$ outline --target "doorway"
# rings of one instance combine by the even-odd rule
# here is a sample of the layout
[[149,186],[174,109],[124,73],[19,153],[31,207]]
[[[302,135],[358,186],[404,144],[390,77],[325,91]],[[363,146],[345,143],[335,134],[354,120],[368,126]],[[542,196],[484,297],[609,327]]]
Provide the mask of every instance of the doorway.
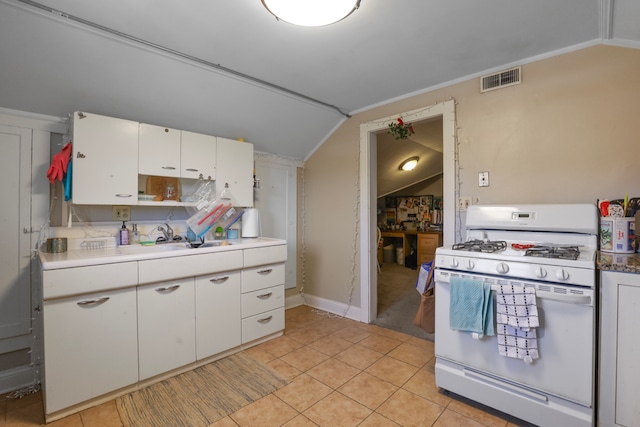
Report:
[[454,243],[456,224],[455,210],[456,190],[457,186],[455,180],[455,103],[452,99],[432,106],[423,108],[365,123],[360,126],[360,174],[359,178],[361,203],[360,204],[360,245],[362,249],[360,253],[360,320],[365,323],[369,323],[377,317],[377,233],[375,225],[377,220],[377,139],[376,132],[387,129],[389,123],[395,121],[399,115],[407,122],[412,123],[441,117],[443,125],[443,245],[450,245]]

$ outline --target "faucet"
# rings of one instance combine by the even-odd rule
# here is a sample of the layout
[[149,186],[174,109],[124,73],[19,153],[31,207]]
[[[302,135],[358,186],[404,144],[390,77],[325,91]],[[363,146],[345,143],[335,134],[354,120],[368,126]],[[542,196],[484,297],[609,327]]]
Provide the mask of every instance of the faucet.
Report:
[[169,242],[173,241],[174,235],[174,230],[166,223],[164,224],[166,228],[165,230],[162,225],[158,226],[157,230],[162,232],[166,241]]

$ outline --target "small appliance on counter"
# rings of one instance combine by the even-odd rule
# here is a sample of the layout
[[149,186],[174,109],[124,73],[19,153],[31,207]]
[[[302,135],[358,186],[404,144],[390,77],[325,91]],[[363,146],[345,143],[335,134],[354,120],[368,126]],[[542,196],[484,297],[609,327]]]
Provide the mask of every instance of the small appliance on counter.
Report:
[[241,234],[242,238],[253,238],[260,237],[261,233],[261,229],[260,218],[258,209],[254,208],[248,208],[244,210],[244,214],[242,218],[242,223]]

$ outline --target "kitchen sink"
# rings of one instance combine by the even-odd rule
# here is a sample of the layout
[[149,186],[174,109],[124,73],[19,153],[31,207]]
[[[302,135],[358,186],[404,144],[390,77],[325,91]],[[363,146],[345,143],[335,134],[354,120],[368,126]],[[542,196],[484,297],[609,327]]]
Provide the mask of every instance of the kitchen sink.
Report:
[[121,253],[126,254],[141,254],[161,252],[174,251],[178,251],[186,249],[185,243],[166,243],[168,244],[144,245],[135,245],[119,246],[118,249]]

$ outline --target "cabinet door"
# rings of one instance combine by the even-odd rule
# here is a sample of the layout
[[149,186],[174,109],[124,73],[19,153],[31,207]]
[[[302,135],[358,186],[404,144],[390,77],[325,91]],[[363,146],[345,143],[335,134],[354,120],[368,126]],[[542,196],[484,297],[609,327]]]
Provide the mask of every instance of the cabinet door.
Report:
[[194,278],[158,283],[138,287],[138,330],[140,381],[154,376],[191,363],[195,361],[195,323]]
[[138,123],[132,121],[86,113],[75,112],[73,120],[72,195],[73,204],[93,204],[97,205],[106,204],[137,204],[138,170]]
[[640,321],[640,274],[603,271],[601,275],[599,353],[598,425],[615,426],[634,426],[638,419],[638,409],[637,386],[640,381],[640,372],[637,368],[637,362],[640,358],[640,344],[638,340],[637,326]]
[[180,177],[180,149],[181,131],[163,127],[140,123],[139,132],[139,152],[138,173],[144,175],[175,177]]
[[90,399],[137,382],[138,374],[136,309],[136,288],[131,288],[93,294],[45,301],[43,313],[44,325],[45,381],[45,412],[49,414]]
[[224,195],[229,198],[234,206],[249,207],[253,207],[253,145],[246,142],[240,142],[228,139],[217,137],[217,144],[216,185],[216,193],[218,198]]
[[8,338],[30,333],[31,327],[30,294],[30,261],[31,247],[29,234],[22,231],[31,229],[31,165],[32,139],[30,130],[0,125],[0,172],[4,185],[1,191],[3,202],[0,206],[0,222],[3,228],[4,241],[0,251],[0,264],[2,272],[0,283],[1,306],[0,311],[0,339]]
[[214,355],[241,345],[241,296],[240,285],[241,277],[240,270],[196,277],[196,347],[198,360]]
[[200,134],[186,131],[182,131],[181,136],[181,152],[180,156],[181,166],[181,178],[199,179],[200,175],[205,179],[210,179],[215,180],[216,176],[216,154],[217,145],[215,136]]

